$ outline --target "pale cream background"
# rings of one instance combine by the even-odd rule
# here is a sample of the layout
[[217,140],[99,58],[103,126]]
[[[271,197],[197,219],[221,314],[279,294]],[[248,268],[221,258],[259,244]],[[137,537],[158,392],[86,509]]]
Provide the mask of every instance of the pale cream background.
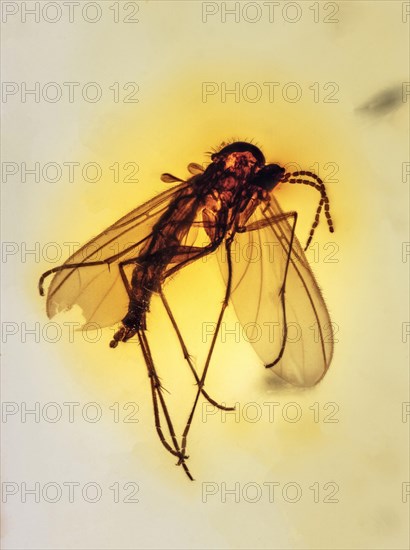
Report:
[[[205,162],[204,152],[233,137],[256,139],[270,162],[297,161],[302,167],[331,161],[339,164],[338,182],[328,186],[336,230],[331,238],[323,225],[316,236],[321,248],[327,241],[339,244],[338,263],[313,263],[334,322],[341,328],[331,369],[319,387],[304,391],[275,386],[248,343],[229,341],[218,349],[208,385],[212,396],[227,403],[257,403],[262,410],[264,402],[298,402],[304,418],[294,425],[278,417],[272,424],[265,413],[259,423],[237,422],[215,415],[202,422],[199,410],[189,439],[190,466],[197,481],[190,484],[158,442],[153,425],[147,377],[137,345],[108,350],[109,330],[93,345],[76,334],[74,345],[67,342],[67,329],[58,344],[11,336],[3,347],[3,402],[98,402],[103,410],[102,421],[90,425],[77,414],[74,423],[20,422],[17,415],[3,424],[3,482],[98,482],[104,492],[100,503],[90,504],[77,497],[74,503],[22,503],[18,494],[3,505],[3,547],[9,549],[129,549],[133,548],[400,549],[408,547],[408,506],[401,501],[402,483],[408,481],[408,425],[401,421],[402,403],[409,401],[406,347],[402,340],[402,323],[408,321],[407,266],[402,260],[402,241],[408,241],[408,183],[402,182],[402,164],[407,159],[408,106],[401,104],[388,114],[365,116],[354,110],[375,94],[408,79],[408,29],[401,19],[402,2],[339,2],[338,24],[312,23],[311,2],[301,2],[302,20],[290,25],[280,15],[269,24],[266,10],[260,23],[224,22],[217,16],[201,22],[201,2],[139,2],[139,24],[114,24],[107,3],[103,3],[103,23],[23,23],[16,16],[3,26],[3,80],[21,82],[99,81],[106,91],[113,82],[139,82],[139,104],[112,103],[110,95],[95,105],[83,101],[36,104],[10,99],[3,107],[3,161],[23,162],[99,161],[106,169],[102,182],[3,183],[3,240],[23,245],[86,241],[135,206],[167,187],[158,180],[161,172],[170,171],[184,178],[188,161]],[[47,324],[43,300],[36,293],[37,276],[53,265],[16,254],[3,263],[3,322]],[[200,344],[200,321],[214,321],[214,310],[205,293],[223,291],[217,270],[203,263],[180,275],[169,288],[170,299],[180,304],[186,333],[201,366],[205,347]],[[193,390],[182,373],[187,371],[157,303],[153,302],[150,334],[175,415],[182,422]],[[203,82],[299,82],[305,99],[295,104],[282,101],[253,103],[200,99]],[[272,504],[265,489],[259,502],[221,500],[220,493],[203,503],[201,482],[233,484],[298,482],[304,492],[299,503],[286,503],[279,492]],[[306,212],[299,229],[302,241],[313,216],[313,200],[308,189],[281,190],[279,197],[284,207]],[[136,161],[140,165],[139,184],[113,183],[107,167],[116,162]],[[109,488],[115,481],[139,483],[138,504],[114,503]],[[337,82],[339,103],[313,103],[308,87],[314,82]],[[339,424],[314,423],[309,408],[314,403],[337,402]],[[138,424],[113,423],[110,404],[139,403]],[[335,482],[339,484],[338,503],[314,503],[311,484]],[[236,322],[230,311],[226,320]]]

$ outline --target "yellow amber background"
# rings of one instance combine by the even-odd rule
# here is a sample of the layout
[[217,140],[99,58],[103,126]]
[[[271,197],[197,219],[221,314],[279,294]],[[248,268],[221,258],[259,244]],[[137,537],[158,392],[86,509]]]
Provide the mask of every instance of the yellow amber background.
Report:
[[[7,548],[298,548],[407,548],[409,526],[401,491],[408,480],[408,423],[402,422],[402,404],[409,401],[406,347],[401,338],[408,316],[407,267],[402,258],[402,245],[407,239],[408,182],[401,176],[407,153],[408,102],[382,114],[356,110],[374,95],[408,80],[408,29],[402,18],[403,2],[339,2],[336,16],[319,2],[319,22],[315,24],[315,2],[299,2],[300,21],[288,22],[295,12],[281,2],[271,23],[266,2],[240,3],[238,23],[229,15],[224,23],[220,10],[235,3],[154,1],[138,3],[137,23],[114,23],[110,2],[101,2],[102,20],[95,24],[64,18],[56,24],[22,22],[19,13],[4,25],[4,80],[15,82],[98,82],[104,92],[101,102],[86,103],[77,92],[75,102],[20,102],[18,93],[3,103],[4,126],[3,160],[17,163],[98,162],[104,172],[99,182],[68,181],[67,173],[57,182],[21,182],[18,175],[3,183],[3,241],[13,243],[3,265],[3,326],[18,333],[6,337],[3,353],[3,401],[18,403],[19,412],[6,418],[3,429],[3,480],[32,483],[97,482],[103,490],[99,503],[85,503],[80,494],[69,504],[66,492],[59,503],[22,503],[19,494],[9,498],[3,516],[4,543]],[[199,406],[189,438],[189,465],[196,481],[191,484],[162,447],[155,433],[148,380],[138,345],[130,343],[112,351],[107,346],[113,330],[105,329],[93,344],[77,332],[71,344],[67,322],[79,319],[70,314],[59,316],[62,338],[52,344],[54,325],[47,325],[44,300],[37,295],[36,282],[42,272],[67,259],[68,243],[84,243],[133,208],[169,187],[158,178],[163,171],[186,178],[188,162],[207,162],[206,152],[233,138],[256,140],[269,162],[295,163],[326,176],[325,163],[337,163],[337,181],[327,184],[336,233],[330,236],[323,221],[316,234],[318,256],[308,255],[338,332],[334,358],[326,378],[315,388],[302,390],[277,384],[242,336],[217,346],[207,386],[214,399],[237,406],[237,415],[207,414],[206,404]],[[216,263],[206,262],[192,266],[165,287],[199,369],[208,349],[202,339],[203,322],[214,322],[224,288]],[[179,434],[196,389],[159,302],[153,299],[149,335]],[[318,198],[311,189],[282,186],[277,195],[283,208],[300,212],[298,235],[304,243]],[[57,403],[64,411],[61,421],[20,422],[22,403]],[[114,102],[110,86],[132,82],[139,84],[138,103]],[[113,182],[112,164],[138,163],[138,183]],[[113,502],[112,484],[138,483],[136,503]],[[201,96],[206,81],[232,88],[238,81],[241,94],[237,103],[231,95]],[[96,402],[103,412],[100,422],[85,422],[80,410],[88,402]],[[286,101],[280,92],[292,81],[303,91],[300,102]],[[246,101],[241,92],[252,81],[264,92],[258,102]],[[281,492],[287,483],[297,483],[302,497],[292,504]],[[138,423],[124,423],[124,404],[136,402]],[[282,414],[294,402],[303,415],[298,422],[285,421]],[[79,402],[73,423],[69,422],[64,402]],[[336,103],[322,101],[333,88],[323,89],[327,83],[337,83]],[[337,243],[336,263],[325,261],[328,243]],[[62,253],[60,262],[46,261],[53,242]],[[322,502],[332,492],[330,482],[339,485],[335,503]],[[264,82],[278,82],[273,103]],[[227,308],[227,329],[237,326],[233,312]],[[40,335],[23,338],[24,322]],[[337,406],[337,424],[323,421]],[[114,422],[113,403],[120,403],[120,422]],[[223,490],[236,486],[240,493],[223,497]],[[269,416],[267,403],[276,403],[274,422]],[[24,257],[24,244],[41,253]],[[274,502],[268,501],[271,484],[277,482]],[[260,8],[262,19],[250,24],[249,18]],[[319,83],[319,102],[315,102],[311,87]],[[132,12],[119,3],[120,18]],[[218,10],[204,22],[204,9]],[[314,422],[314,407],[319,407],[319,422]],[[262,413],[258,422],[252,422],[254,411]],[[327,15],[339,22],[322,22]],[[315,503],[314,486],[321,488]],[[260,499],[250,502],[259,489]]]

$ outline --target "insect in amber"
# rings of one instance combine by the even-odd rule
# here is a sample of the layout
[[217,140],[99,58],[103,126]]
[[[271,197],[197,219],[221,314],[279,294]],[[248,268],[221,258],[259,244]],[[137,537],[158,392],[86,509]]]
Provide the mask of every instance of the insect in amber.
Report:
[[[213,153],[206,169],[192,162],[188,167],[191,176],[185,181],[169,174],[161,175],[164,182],[178,184],[129,213],[86,244],[63,264],[44,273],[39,280],[40,294],[44,294],[44,280],[54,273],[47,295],[47,313],[50,317],[77,304],[82,310],[85,320],[103,326],[120,325],[110,343],[111,349],[134,337],[138,339],[150,380],[156,429],[163,445],[178,461],[192,480],[186,457],[187,438],[198,402],[201,396],[217,407],[225,409],[207,393],[205,382],[225,310],[231,303],[240,322],[279,323],[282,328],[282,337],[275,343],[259,340],[252,344],[265,365],[291,384],[302,386],[313,386],[324,376],[331,362],[333,349],[330,318],[323,298],[295,232],[298,215],[296,211],[283,212],[275,197],[275,188],[279,183],[308,185],[319,191],[320,199],[305,248],[309,247],[323,209],[330,233],[334,230],[324,182],[310,170],[288,173],[278,164],[267,164],[261,150],[251,143],[237,141],[223,146]],[[202,373],[195,368],[164,292],[167,280],[190,263],[216,252],[222,246],[226,251],[226,263],[221,267],[226,284],[225,294]],[[196,396],[180,440],[175,432],[147,337],[147,323],[156,321],[147,318],[152,294],[158,294],[176,332],[186,360],[197,384]],[[231,249],[234,242],[246,243],[266,241],[277,243],[283,253],[272,262],[263,257],[256,263],[233,265]],[[288,325],[292,322],[307,327],[316,324],[320,337],[307,341],[303,339],[291,346],[287,344]],[[198,247],[187,238],[193,228],[201,228],[207,236],[207,243]]]

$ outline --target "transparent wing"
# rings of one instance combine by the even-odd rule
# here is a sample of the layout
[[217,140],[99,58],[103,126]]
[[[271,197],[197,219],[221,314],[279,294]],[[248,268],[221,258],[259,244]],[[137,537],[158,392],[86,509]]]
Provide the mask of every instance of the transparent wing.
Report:
[[[184,182],[166,191],[132,211],[83,246],[65,262],[63,270],[57,272],[52,279],[47,296],[47,313],[50,318],[61,311],[69,309],[76,305],[80,307],[86,323],[95,323],[101,327],[110,326],[123,318],[127,311],[129,301],[118,263],[136,258],[151,236],[152,228],[176,197],[190,187],[188,182]],[[135,264],[124,266],[124,272],[129,278]],[[93,262],[97,265],[87,265]],[[76,266],[71,268],[72,263]]]
[[[278,357],[284,344],[283,356],[272,368],[275,373],[287,381],[298,386],[310,386],[316,384],[324,375],[330,363],[333,352],[333,337],[330,319],[325,302],[299,242],[295,235],[285,281],[286,264],[291,242],[293,220],[285,218],[275,198],[271,196],[271,206],[265,210],[259,206],[248,222],[254,230],[236,234],[233,250],[233,274],[231,300],[238,318],[242,326],[244,337],[251,343],[265,365],[270,366]],[[218,256],[222,272],[226,275],[226,267],[223,256]],[[284,285],[285,291],[283,301],[280,293]],[[287,328],[287,339],[283,338]]]

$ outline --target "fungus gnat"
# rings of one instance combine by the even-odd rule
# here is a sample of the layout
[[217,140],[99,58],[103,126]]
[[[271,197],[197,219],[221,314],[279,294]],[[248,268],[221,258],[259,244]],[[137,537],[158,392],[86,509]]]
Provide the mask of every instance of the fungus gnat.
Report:
[[[78,304],[87,323],[93,322],[102,327],[121,323],[109,345],[114,348],[134,337],[138,339],[150,381],[156,429],[163,446],[177,458],[189,478],[193,480],[186,462],[187,437],[200,396],[219,408],[232,410],[219,404],[206,392],[205,381],[226,308],[231,303],[241,324],[273,322],[282,327],[281,336],[276,342],[258,340],[252,344],[264,364],[289,383],[298,386],[312,386],[322,379],[330,364],[333,351],[330,318],[323,298],[304,253],[311,241],[323,209],[329,229],[333,233],[333,225],[329,210],[329,202],[323,182],[316,174],[306,171],[288,173],[278,164],[266,164],[261,150],[253,144],[239,141],[222,145],[212,156],[206,170],[194,162],[187,167],[191,175],[186,182],[168,173],[162,175],[162,182],[178,184],[123,217],[72,255],[63,265],[46,271],[39,280],[39,294],[44,295],[44,280],[54,273],[47,295],[47,313],[50,318],[60,311]],[[225,248],[226,260],[223,265],[217,255],[225,283],[225,294],[202,372],[198,371],[192,361],[164,292],[164,285],[169,278],[190,263],[215,252],[221,247]],[[195,399],[180,440],[175,432],[147,337],[147,320],[152,294],[159,296],[176,333],[187,363],[197,385]],[[275,187],[280,183],[309,185],[319,192],[320,199],[304,250],[295,235],[297,211],[283,212],[274,195]],[[238,242],[244,244],[265,241],[274,242],[283,252],[272,261],[263,257],[256,263],[244,262],[237,267],[232,260],[232,244]],[[318,326],[318,336],[288,344],[288,325],[296,322],[303,327]],[[194,227],[203,229],[208,243],[197,247],[186,238]]]

